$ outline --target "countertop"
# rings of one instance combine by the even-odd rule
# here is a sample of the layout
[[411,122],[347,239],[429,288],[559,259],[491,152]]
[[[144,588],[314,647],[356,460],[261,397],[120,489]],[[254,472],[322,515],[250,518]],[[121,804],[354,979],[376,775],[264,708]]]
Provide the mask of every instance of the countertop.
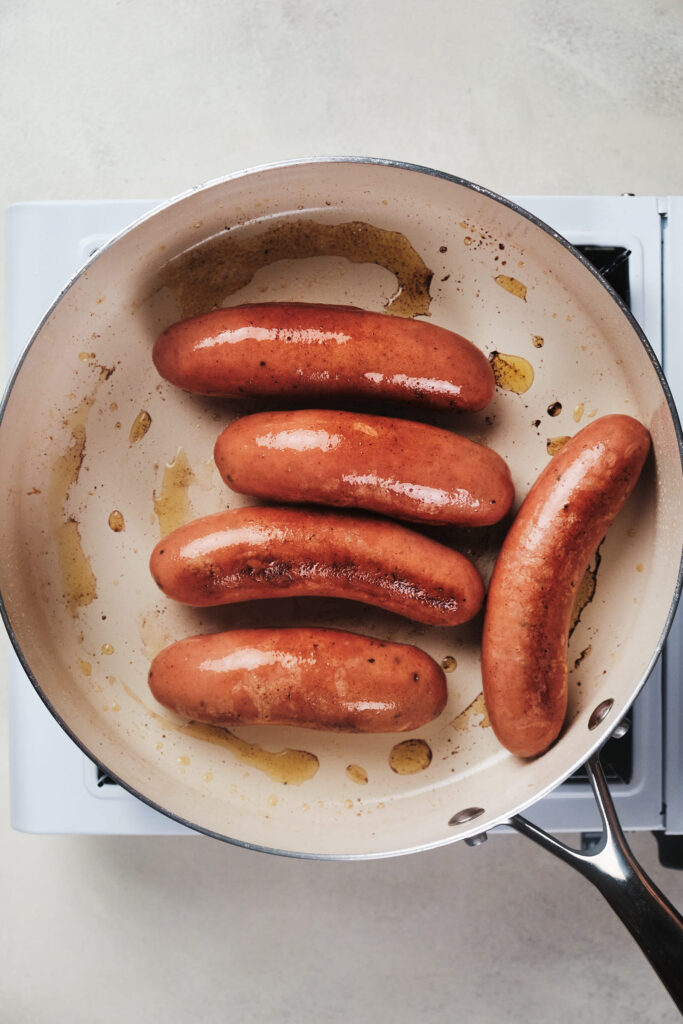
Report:
[[[433,166],[508,194],[683,194],[683,8],[673,0],[619,0],[444,2],[289,0],[142,0],[6,0],[0,7],[0,207],[20,200],[170,196],[230,171],[278,160],[315,155],[374,155]],[[332,863],[281,859],[234,848],[205,837],[139,838],[39,837],[10,830],[6,766],[0,788],[2,927],[0,935],[0,1020],[13,1024],[40,1022],[314,1022],[571,1021],[580,1020],[672,1022],[680,1017],[623,926],[584,880],[519,836],[495,836],[475,850],[461,844],[387,861]],[[660,868],[651,834],[630,836],[635,854],[676,906],[683,906],[683,874]],[[0,741],[7,766],[7,729],[1,728]]]

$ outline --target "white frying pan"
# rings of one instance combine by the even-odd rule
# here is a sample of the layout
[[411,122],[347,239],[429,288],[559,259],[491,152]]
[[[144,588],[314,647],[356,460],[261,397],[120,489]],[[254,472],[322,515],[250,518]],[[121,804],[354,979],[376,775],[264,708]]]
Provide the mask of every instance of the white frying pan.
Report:
[[[477,835],[508,820],[594,877],[612,903],[625,888],[650,891],[656,947],[639,898],[620,911],[680,1004],[683,998],[673,947],[681,941],[674,911],[634,866],[612,818],[603,850],[591,858],[571,853],[515,815],[558,785],[600,748],[636,697],[660,653],[679,595],[683,502],[680,426],[663,374],[638,326],[612,290],[567,242],[524,210],[466,181],[417,167],[354,159],[293,163],[237,174],[186,194],[139,221],[96,255],[63,292],[34,335],[7,392],[0,427],[0,474],[8,494],[0,512],[2,609],[13,643],[39,694],[72,738],[119,783],[156,808],[200,831],[249,847],[303,857],[367,858],[421,850]],[[467,336],[487,353],[506,353],[531,387],[508,373],[489,408],[474,416],[440,416],[437,422],[494,447],[510,464],[519,501],[548,460],[547,439],[572,434],[594,416],[625,411],[651,430],[654,450],[638,486],[601,547],[597,586],[570,641],[570,700],[565,730],[551,750],[534,761],[520,761],[501,748],[488,724],[481,694],[479,655],[481,617],[461,629],[428,628],[348,601],[290,599],[201,611],[174,605],[160,594],[148,573],[148,557],[160,535],[186,519],[249,502],[226,489],[211,461],[214,440],[227,421],[258,406],[187,396],[158,378],[150,357],[154,337],[172,321],[216,306],[268,300],[333,302],[427,318]],[[414,736],[333,735],[306,730],[244,728],[236,735],[179,720],[155,703],[145,683],[150,660],[168,642],[194,633],[232,627],[297,624],[333,626],[417,644],[447,666],[450,696],[446,712]],[[470,552],[487,580],[505,527],[436,535]],[[609,799],[598,767],[590,771],[609,819]],[[559,401],[562,413],[550,420],[544,410]],[[421,742],[393,751],[406,738]]]

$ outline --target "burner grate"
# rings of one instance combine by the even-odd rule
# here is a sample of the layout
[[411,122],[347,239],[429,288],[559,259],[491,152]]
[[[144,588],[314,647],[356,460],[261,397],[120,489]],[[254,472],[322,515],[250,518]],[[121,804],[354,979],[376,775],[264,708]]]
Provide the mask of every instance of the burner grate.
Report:
[[629,272],[629,259],[632,251],[624,247],[592,245],[577,245],[576,247],[592,264],[614,289],[630,309],[631,302]]

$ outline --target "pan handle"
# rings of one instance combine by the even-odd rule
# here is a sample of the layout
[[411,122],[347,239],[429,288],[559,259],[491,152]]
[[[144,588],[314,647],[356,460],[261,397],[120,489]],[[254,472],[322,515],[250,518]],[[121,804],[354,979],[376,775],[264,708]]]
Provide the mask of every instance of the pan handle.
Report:
[[683,1012],[683,919],[635,860],[622,831],[599,759],[596,754],[587,762],[586,767],[602,820],[603,831],[599,844],[589,852],[574,850],[518,814],[509,820],[509,825],[569,864],[595,885],[632,934],[679,1009]]

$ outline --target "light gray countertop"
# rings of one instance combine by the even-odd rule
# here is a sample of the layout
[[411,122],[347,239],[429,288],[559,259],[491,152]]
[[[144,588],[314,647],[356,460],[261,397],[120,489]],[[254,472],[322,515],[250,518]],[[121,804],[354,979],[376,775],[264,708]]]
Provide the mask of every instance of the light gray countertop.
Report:
[[[0,205],[33,199],[169,196],[239,168],[301,156],[357,154],[406,160],[451,172],[506,194],[683,194],[683,8],[673,0],[574,0],[421,1],[329,0],[136,0],[6,0],[0,6]],[[0,933],[0,1020],[13,1024],[33,1022],[312,1022],[572,1021],[674,1022],[679,1015],[621,924],[586,882],[520,837],[495,837],[477,850],[460,844],[415,856],[364,863],[288,861],[237,849],[203,837],[151,839],[28,836],[10,831],[6,771],[0,791],[2,918]],[[683,906],[683,874],[659,868],[653,837],[634,835],[633,851],[675,904]],[[5,765],[7,736],[0,730]]]

